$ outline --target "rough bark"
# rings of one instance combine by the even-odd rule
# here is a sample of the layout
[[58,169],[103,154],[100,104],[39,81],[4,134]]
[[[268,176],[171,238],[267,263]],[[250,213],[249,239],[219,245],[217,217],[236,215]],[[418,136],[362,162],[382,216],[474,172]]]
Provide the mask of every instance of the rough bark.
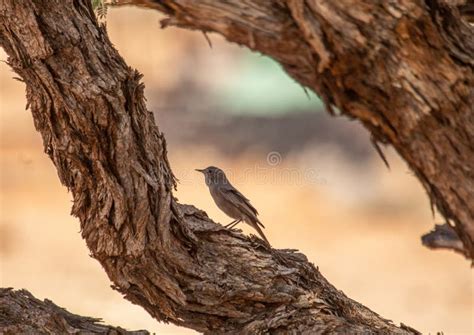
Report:
[[25,290],[19,290],[15,291],[10,288],[0,288],[0,334],[8,335],[21,334],[96,334],[123,335],[146,335],[150,333],[144,330],[136,331],[128,331],[119,327],[114,327],[102,324],[100,319],[75,315],[47,300],[42,301],[36,298],[29,292]]
[[448,1],[450,0],[444,0],[447,1],[449,5],[450,4],[457,7],[462,17],[466,20],[472,24],[474,24],[474,1],[472,0],[454,0]]
[[[37,129],[42,135],[45,151],[56,166],[60,180],[72,193],[74,200],[72,214],[80,219],[81,231],[93,257],[101,263],[117,290],[133,303],[143,306],[155,319],[210,333],[308,333],[369,333],[406,334],[417,332],[406,326],[398,327],[351,299],[332,286],[302,254],[289,250],[270,250],[260,240],[229,231],[209,219],[205,213],[191,206],[178,204],[171,191],[176,184],[166,156],[166,142],[145,105],[140,74],[127,66],[109,41],[105,29],[98,27],[89,0],[52,0],[0,0],[0,44],[9,55],[9,63],[25,82],[27,99]],[[444,45],[435,9],[410,1],[405,9],[388,4],[388,9],[371,12],[373,2],[355,2],[347,14],[342,3],[282,1],[160,1],[160,8],[173,16],[166,23],[220,32],[230,39],[272,55],[300,82],[321,94],[330,106],[335,104],[345,113],[357,117],[381,140],[393,143],[422,179],[445,215],[454,219],[461,232],[472,212],[469,202],[461,203],[455,194],[472,195],[472,191],[463,186],[472,172],[457,159],[473,156],[469,137],[472,121],[468,116],[473,71],[466,49],[456,49],[459,56],[453,56]],[[441,69],[446,69],[447,86],[434,80]],[[429,47],[439,57],[440,65],[422,52]],[[406,53],[400,44],[416,39]],[[423,34],[425,30],[433,35],[428,46]],[[392,40],[392,28],[401,31],[401,36]],[[445,191],[461,180],[460,190]],[[358,26],[361,21],[367,26],[362,32]],[[416,59],[409,53],[417,51]],[[369,64],[376,71],[368,71]],[[437,160],[443,153],[445,160]]]
[[[295,0],[231,0],[223,2],[212,0],[193,1],[187,0],[119,0],[118,4],[132,4],[153,8],[165,13],[170,17],[162,21],[163,26],[176,26],[208,32],[217,32],[229,40],[268,55],[277,60],[290,76],[322,97],[331,113],[336,113],[333,106],[347,116],[358,119],[370,131],[377,151],[381,153],[378,143],[391,144],[404,159],[423,185],[431,202],[454,228],[464,247],[463,254],[469,258],[474,259],[474,172],[470,163],[474,160],[474,27],[468,23],[473,4],[469,1],[442,1],[438,0],[396,1],[349,0],[339,1]],[[455,5],[466,15],[464,21]]]

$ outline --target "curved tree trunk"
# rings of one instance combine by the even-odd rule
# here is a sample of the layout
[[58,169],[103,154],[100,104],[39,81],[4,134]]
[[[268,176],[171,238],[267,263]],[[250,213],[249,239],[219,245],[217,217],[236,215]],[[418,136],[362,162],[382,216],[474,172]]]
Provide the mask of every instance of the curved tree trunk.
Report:
[[[108,39],[105,29],[99,28],[88,0],[53,1],[49,0],[0,0],[0,44],[9,55],[9,63],[26,83],[27,98],[37,130],[41,133],[45,150],[57,168],[61,182],[67,186],[74,198],[72,213],[80,219],[82,234],[93,256],[101,263],[117,290],[134,303],[142,306],[156,319],[208,333],[357,333],[416,333],[407,326],[398,327],[336,290],[303,255],[289,250],[270,250],[260,240],[229,231],[211,221],[205,213],[191,206],[178,204],[171,193],[176,184],[166,157],[166,142],[145,105],[140,74],[126,65]],[[472,173],[460,159],[472,157],[470,106],[472,82],[472,64],[463,49],[457,51],[464,61],[458,60],[440,43],[444,41],[436,21],[437,11],[414,3],[403,20],[389,20],[404,12],[390,7],[383,12],[362,12],[355,3],[350,16],[336,5],[318,2],[276,1],[269,7],[270,1],[190,1],[160,1],[159,8],[173,15],[165,24],[177,24],[221,32],[230,39],[266,52],[280,61],[293,76],[325,97],[329,106],[335,104],[345,113],[358,117],[381,140],[392,142],[422,179],[445,215],[454,220],[466,246],[472,240],[466,228],[472,223],[472,206],[467,200],[463,203],[454,195],[472,195],[466,184],[472,181]],[[410,67],[414,51],[422,58],[425,48],[439,48],[439,62],[427,68]],[[356,23],[371,22],[365,33],[378,32],[370,39],[357,29]],[[391,40],[392,30],[399,21],[404,36]],[[421,38],[405,52],[399,44],[411,38]],[[436,82],[437,66],[443,66],[446,82]],[[433,32],[429,45],[417,33]],[[447,151],[451,145],[459,145],[453,152]],[[378,70],[369,73],[368,64]],[[450,189],[457,181],[460,189]],[[387,54],[388,47],[393,48],[393,55]],[[403,60],[396,68],[388,66]],[[451,92],[445,91],[448,80]],[[245,6],[247,15],[240,15]]]

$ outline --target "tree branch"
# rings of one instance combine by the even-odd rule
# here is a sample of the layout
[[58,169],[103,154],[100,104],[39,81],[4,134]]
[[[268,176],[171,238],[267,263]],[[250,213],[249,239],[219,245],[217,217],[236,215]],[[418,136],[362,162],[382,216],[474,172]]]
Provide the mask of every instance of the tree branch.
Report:
[[10,288],[0,288],[0,334],[73,334],[77,333],[86,334],[105,334],[136,335],[146,335],[150,333],[144,330],[136,331],[127,331],[122,328],[100,324],[100,319],[75,315],[56,305],[51,301],[47,299],[43,301],[37,299],[29,292],[25,290],[19,290],[15,291]]
[[455,230],[469,258],[474,259],[474,203],[468,199],[474,199],[474,171],[465,164],[474,160],[474,110],[474,27],[460,17],[459,9],[464,13],[472,6],[468,1],[417,0],[404,3],[351,0],[337,1],[289,0],[231,0],[223,2],[212,0],[193,1],[187,0],[118,0],[118,5],[131,4],[156,9],[168,15],[162,22],[162,27],[173,26],[219,33],[229,40],[270,56],[279,62],[290,76],[304,86],[311,88],[323,99],[329,112],[334,114],[333,106],[350,118],[356,118],[370,131],[375,143],[391,144],[404,159],[425,188],[429,198],[448,222],[453,222]]
[[[171,193],[176,184],[167,159],[166,142],[146,107],[140,73],[128,67],[109,41],[105,29],[99,28],[89,1],[2,0],[0,10],[0,44],[9,55],[9,64],[25,81],[27,98],[37,130],[41,133],[45,150],[57,168],[60,180],[72,193],[74,200],[72,214],[80,219],[82,234],[94,258],[100,262],[117,290],[133,303],[143,306],[154,318],[211,334],[224,333],[369,333],[408,334],[417,332],[406,326],[398,327],[348,297],[332,286],[302,254],[289,250],[270,250],[260,240],[229,231],[209,219],[205,213],[191,206],[178,204]],[[410,57],[396,44],[404,41],[389,39],[397,21],[388,20],[404,12],[398,9],[383,16],[381,12],[361,11],[362,4],[371,10],[372,2],[354,4],[350,13],[339,4],[287,1],[221,1],[156,1],[161,10],[174,15],[164,24],[176,24],[222,33],[233,40],[267,52],[279,61],[293,77],[321,94],[329,106],[335,104],[345,113],[359,118],[380,140],[394,144],[428,185],[434,187],[438,207],[446,205],[445,214],[451,214],[462,229],[466,215],[472,215],[468,202],[458,208],[458,199],[447,198],[445,180],[450,186],[471,171],[459,170],[458,155],[473,154],[465,138],[471,124],[467,116],[469,103],[470,65],[455,63],[440,45],[439,35],[431,36],[431,42],[438,46],[441,65],[446,67],[450,90],[449,95],[444,84],[419,81],[438,65],[411,70],[408,59],[400,66],[394,67],[401,57]],[[460,145],[448,161],[451,172],[443,171],[435,159],[443,152],[431,152],[429,157],[423,150],[433,150],[438,137],[426,138],[425,121],[436,136],[448,136],[441,145],[452,142]],[[436,29],[424,5],[412,4],[399,28],[402,34],[409,34],[413,20],[432,29]],[[457,113],[450,123],[456,125],[458,133],[447,127],[442,112],[452,113],[451,100],[447,103],[451,109],[425,110],[432,103],[444,105],[430,89],[442,90],[443,97],[454,99]],[[371,25],[360,32],[356,23],[366,21]],[[419,47],[411,44],[411,51],[422,52],[427,43]],[[390,43],[395,53],[392,60],[385,45]],[[375,31],[380,34],[371,39],[364,35]],[[461,187],[460,192],[471,194],[472,190]],[[419,38],[419,30],[414,30],[412,38]],[[428,157],[430,165],[425,169],[424,160]],[[368,71],[368,65],[376,68],[374,72]],[[247,5],[244,13],[241,4]]]
[[449,224],[446,223],[441,225],[435,225],[435,227],[430,233],[424,234],[421,238],[423,245],[429,248],[434,249],[448,249],[459,253],[468,258],[470,256],[466,254],[462,243],[455,231]]

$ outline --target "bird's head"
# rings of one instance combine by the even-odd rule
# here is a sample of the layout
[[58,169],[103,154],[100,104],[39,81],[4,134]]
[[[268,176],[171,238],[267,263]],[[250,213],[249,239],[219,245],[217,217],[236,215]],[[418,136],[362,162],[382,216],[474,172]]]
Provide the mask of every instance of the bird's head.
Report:
[[197,169],[195,170],[204,174],[206,183],[208,186],[215,185],[223,185],[227,183],[228,183],[227,179],[223,170],[213,166],[210,166],[204,169]]

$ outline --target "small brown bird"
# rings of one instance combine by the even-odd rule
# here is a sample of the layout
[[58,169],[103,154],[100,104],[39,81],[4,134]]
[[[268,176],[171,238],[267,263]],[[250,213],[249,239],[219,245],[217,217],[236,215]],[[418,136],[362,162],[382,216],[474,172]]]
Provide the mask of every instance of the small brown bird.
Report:
[[258,212],[250,203],[250,201],[235,188],[231,184],[222,170],[214,166],[210,166],[205,169],[196,169],[196,171],[203,173],[205,177],[205,181],[216,204],[225,214],[234,219],[232,222],[225,226],[225,227],[230,229],[242,221],[246,222],[256,230],[269,247],[271,245],[262,230],[265,226],[257,219]]

